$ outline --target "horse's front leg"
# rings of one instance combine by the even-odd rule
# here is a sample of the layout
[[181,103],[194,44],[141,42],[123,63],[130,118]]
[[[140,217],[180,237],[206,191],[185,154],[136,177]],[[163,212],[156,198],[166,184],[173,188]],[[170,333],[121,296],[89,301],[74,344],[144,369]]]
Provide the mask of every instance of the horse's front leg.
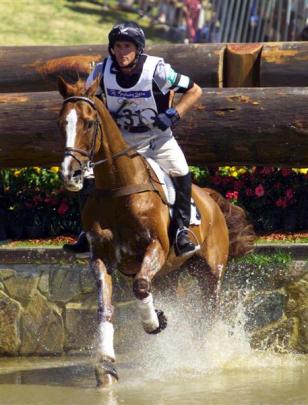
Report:
[[90,265],[96,279],[98,298],[98,348],[97,346],[98,361],[95,370],[96,377],[98,386],[104,386],[112,384],[118,380],[118,376],[116,370],[112,364],[115,360],[115,356],[113,342],[113,338],[114,330],[112,322],[111,323],[113,313],[112,298],[112,277],[108,272],[105,265],[101,259],[95,258],[97,259],[91,259]]
[[148,333],[155,334],[166,328],[167,324],[167,319],[162,311],[155,309],[151,289],[151,282],[154,277],[162,267],[165,262],[166,256],[159,241],[154,239],[149,245],[144,256],[140,270],[135,277],[133,285],[133,291],[137,299],[137,302],[139,309],[144,330]]

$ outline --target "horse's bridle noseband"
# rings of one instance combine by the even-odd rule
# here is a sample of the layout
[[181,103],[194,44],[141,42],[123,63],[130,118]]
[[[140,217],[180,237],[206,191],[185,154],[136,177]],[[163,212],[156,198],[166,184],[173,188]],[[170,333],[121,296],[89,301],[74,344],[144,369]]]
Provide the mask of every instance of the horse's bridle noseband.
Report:
[[[86,102],[95,110],[97,114],[97,118],[95,121],[95,126],[94,135],[92,141],[91,147],[89,152],[85,150],[79,148],[71,147],[65,147],[64,157],[70,156],[78,162],[80,166],[82,171],[91,168],[96,164],[92,162],[94,155],[94,151],[98,133],[98,129],[101,128],[101,123],[98,115],[97,108],[94,101],[88,97],[82,96],[70,96],[63,101],[63,105],[69,102],[74,101],[82,101]],[[89,159],[87,163],[83,164],[75,155],[74,152],[76,152],[83,156],[87,157]]]

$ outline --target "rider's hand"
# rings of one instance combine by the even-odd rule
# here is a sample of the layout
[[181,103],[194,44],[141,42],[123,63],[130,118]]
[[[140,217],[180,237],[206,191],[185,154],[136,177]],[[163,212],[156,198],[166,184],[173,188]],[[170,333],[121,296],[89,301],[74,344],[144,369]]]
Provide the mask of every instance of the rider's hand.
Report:
[[179,121],[180,117],[176,109],[174,108],[170,108],[165,111],[165,113],[161,113],[155,117],[154,124],[157,127],[161,130],[164,131],[168,128],[173,126]]

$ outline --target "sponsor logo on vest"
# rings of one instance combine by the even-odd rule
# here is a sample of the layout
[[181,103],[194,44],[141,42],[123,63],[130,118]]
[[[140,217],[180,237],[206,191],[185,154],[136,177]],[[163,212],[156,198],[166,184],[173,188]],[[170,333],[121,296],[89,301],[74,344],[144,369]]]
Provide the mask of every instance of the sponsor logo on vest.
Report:
[[107,94],[112,97],[131,98],[131,99],[136,98],[150,98],[151,96],[151,92],[150,90],[146,91],[124,91],[115,89],[111,89],[107,88]]

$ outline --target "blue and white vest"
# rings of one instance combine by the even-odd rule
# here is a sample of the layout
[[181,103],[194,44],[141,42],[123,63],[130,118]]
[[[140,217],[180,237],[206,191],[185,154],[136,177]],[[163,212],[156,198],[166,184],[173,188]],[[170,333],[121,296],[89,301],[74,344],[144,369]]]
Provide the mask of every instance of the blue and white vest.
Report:
[[[127,88],[123,88],[117,83],[115,74],[111,73],[112,60],[109,56],[107,60],[104,71],[103,81],[105,90],[106,100],[108,110],[114,115],[115,119],[125,138],[129,138],[133,135],[141,138],[150,136],[153,128],[153,123],[154,119],[158,113],[157,107],[153,93],[153,77],[157,64],[163,59],[153,56],[147,56],[144,64],[142,73],[138,81],[133,87]],[[173,135],[170,128],[164,131],[155,128],[155,133],[161,132],[164,135]]]

